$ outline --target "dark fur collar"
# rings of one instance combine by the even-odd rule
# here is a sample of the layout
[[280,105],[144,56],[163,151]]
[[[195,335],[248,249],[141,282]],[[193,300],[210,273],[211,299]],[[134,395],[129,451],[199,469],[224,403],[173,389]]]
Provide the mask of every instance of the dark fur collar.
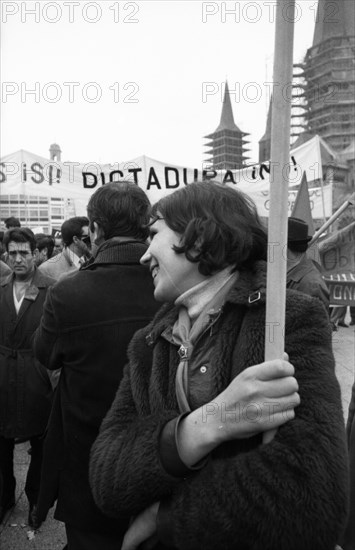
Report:
[[140,259],[144,254],[148,246],[143,241],[135,240],[133,237],[129,240],[118,237],[114,237],[104,242],[100,246],[94,259],[87,264],[83,269],[89,269],[99,264],[135,264],[139,263]]

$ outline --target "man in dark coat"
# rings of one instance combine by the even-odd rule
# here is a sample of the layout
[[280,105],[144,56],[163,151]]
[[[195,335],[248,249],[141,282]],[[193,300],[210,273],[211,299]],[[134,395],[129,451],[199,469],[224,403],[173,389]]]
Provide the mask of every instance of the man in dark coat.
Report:
[[308,224],[301,219],[290,217],[288,221],[287,267],[287,288],[291,288],[317,298],[324,304],[327,314],[329,310],[329,291],[325,281],[322,276],[321,272],[314,261],[307,257],[306,252],[308,247],[308,243],[312,237],[308,235]]
[[46,368],[35,359],[31,347],[32,336],[39,324],[47,289],[55,281],[40,273],[35,266],[35,254],[36,244],[34,234],[28,228],[15,228],[7,232],[4,240],[8,254],[8,260],[13,272],[1,281],[0,292],[0,307],[1,311],[0,324],[0,470],[3,486],[0,503],[0,522],[8,509],[14,505],[16,482],[13,469],[13,458],[15,438],[30,439],[31,445],[31,459],[26,481],[25,492],[29,501],[29,523],[33,528],[38,526],[34,520],[32,512],[37,501],[39,491],[43,441],[41,437],[45,429],[49,416],[52,398],[52,388]]
[[127,360],[126,349],[133,334],[151,320],[158,306],[153,297],[153,287],[149,269],[139,264],[139,260],[146,250],[147,225],[149,218],[149,201],[143,190],[130,182],[108,183],[92,196],[88,205],[88,214],[93,245],[97,248],[94,260],[85,267],[59,281],[51,290],[46,301],[41,325],[36,335],[34,345],[36,356],[51,369],[62,368],[45,444],[44,460],[38,517],[42,520],[57,498],[55,518],[66,523],[69,550],[86,549],[119,549],[130,518],[111,519],[102,514],[93,501],[88,480],[89,453],[102,421],[114,398]]

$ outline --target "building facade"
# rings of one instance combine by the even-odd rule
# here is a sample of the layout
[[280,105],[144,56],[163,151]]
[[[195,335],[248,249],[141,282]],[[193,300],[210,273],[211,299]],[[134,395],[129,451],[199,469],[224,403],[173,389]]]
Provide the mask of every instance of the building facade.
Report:
[[[19,219],[22,226],[29,227],[33,230],[39,232],[43,232],[47,234],[51,234],[53,230],[60,230],[62,223],[70,217],[75,216],[75,208],[74,203],[71,199],[67,199],[60,197],[47,197],[34,195],[16,194],[2,194],[0,198],[0,218],[2,222],[9,217],[13,216]],[[53,144],[49,148],[50,156],[50,160],[61,161],[61,151],[59,145]]]
[[9,217],[13,216],[19,219],[22,226],[29,227],[33,230],[40,230],[47,234],[51,233],[53,229],[59,229],[67,217],[66,213],[68,209],[67,201],[62,198],[50,198],[39,196],[29,195],[23,195],[2,195],[0,199],[0,217],[2,221]]

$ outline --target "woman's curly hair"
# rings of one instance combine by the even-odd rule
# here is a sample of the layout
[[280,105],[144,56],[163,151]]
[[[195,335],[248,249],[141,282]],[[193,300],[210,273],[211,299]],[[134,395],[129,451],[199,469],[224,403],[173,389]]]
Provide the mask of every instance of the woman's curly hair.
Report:
[[237,270],[248,269],[256,260],[266,260],[267,252],[267,234],[257,213],[255,205],[252,200],[243,193],[239,191],[214,182],[195,182],[159,200],[152,208],[153,221],[158,217],[163,218],[165,222],[170,228],[181,236],[181,246],[174,246],[175,252],[179,254],[184,253],[189,261],[198,263],[200,273],[207,276],[212,274],[229,266],[234,266]]

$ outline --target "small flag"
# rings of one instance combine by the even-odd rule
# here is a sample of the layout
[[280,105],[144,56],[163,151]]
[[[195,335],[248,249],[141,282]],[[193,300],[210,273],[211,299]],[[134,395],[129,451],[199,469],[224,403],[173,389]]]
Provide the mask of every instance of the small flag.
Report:
[[[301,219],[308,224],[308,235],[313,236],[315,232],[312,215],[312,213],[309,196],[307,179],[306,172],[304,172],[300,186],[295,201],[292,211],[291,216]],[[307,249],[307,256],[314,261],[320,265],[321,264],[319,251],[318,248],[317,243],[316,243]]]

